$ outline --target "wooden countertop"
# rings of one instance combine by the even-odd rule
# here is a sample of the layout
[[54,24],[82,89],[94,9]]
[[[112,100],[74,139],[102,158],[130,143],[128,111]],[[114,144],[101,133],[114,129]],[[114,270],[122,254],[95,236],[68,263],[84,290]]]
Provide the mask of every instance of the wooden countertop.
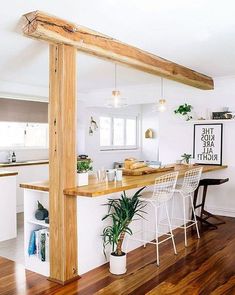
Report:
[[[25,166],[34,165],[38,165],[49,164],[49,160],[30,160],[32,161],[27,161],[6,163],[0,163],[0,168],[10,167]],[[85,159],[78,159],[78,161],[91,161],[91,159],[89,158]]]
[[[107,182],[99,183],[95,177],[89,177],[89,185],[85,186],[66,189],[64,191],[65,194],[71,196],[76,196],[95,197],[113,193],[131,189],[137,188],[154,184],[156,177],[169,173],[170,171],[166,172],[162,172],[151,174],[139,176],[123,176],[123,182]],[[44,191],[49,191],[49,186],[48,181],[41,181],[43,182],[29,183],[24,183],[19,186],[23,188]],[[219,170],[227,168],[227,166],[220,166],[205,165],[203,168],[203,173]],[[192,167],[183,166],[178,164],[175,168],[175,171],[179,171],[179,178],[183,178],[185,171],[192,169]]]
[[18,172],[10,171],[5,171],[1,170],[3,171],[0,170],[0,177],[13,176],[18,175]]
[[18,162],[4,163],[0,163],[0,168],[11,167],[23,166],[36,165],[49,164],[49,160],[33,160],[31,161],[26,161]]

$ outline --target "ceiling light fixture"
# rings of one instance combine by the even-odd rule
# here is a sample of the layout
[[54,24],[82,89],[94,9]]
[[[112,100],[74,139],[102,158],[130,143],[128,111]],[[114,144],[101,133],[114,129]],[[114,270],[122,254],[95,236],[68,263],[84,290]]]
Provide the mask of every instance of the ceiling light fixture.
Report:
[[161,76],[161,99],[159,99],[159,101],[157,105],[157,111],[161,112],[165,112],[167,108],[166,104],[166,100],[162,97],[164,97],[163,88],[163,79]]
[[120,108],[125,107],[127,106],[126,99],[125,99],[121,97],[121,93],[118,89],[117,91],[117,66],[115,63],[115,73],[114,90],[112,92],[112,96],[107,102],[107,107],[114,108]]

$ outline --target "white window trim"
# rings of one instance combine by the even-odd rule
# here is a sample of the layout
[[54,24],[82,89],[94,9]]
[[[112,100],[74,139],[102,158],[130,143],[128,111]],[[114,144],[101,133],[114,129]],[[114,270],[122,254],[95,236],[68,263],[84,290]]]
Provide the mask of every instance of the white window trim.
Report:
[[[139,117],[137,114],[136,116],[132,115],[131,116],[125,115],[119,115],[114,114],[109,116],[105,115],[100,115],[100,117],[107,117],[111,118],[111,127],[110,131],[111,141],[111,145],[109,146],[101,146],[100,144],[100,150],[101,152],[110,151],[118,151],[139,150]],[[114,118],[117,118],[124,119],[124,144],[126,141],[126,120],[129,119],[135,119],[136,121],[136,144],[134,145],[130,145],[116,146],[113,145],[114,124],[114,123]]]

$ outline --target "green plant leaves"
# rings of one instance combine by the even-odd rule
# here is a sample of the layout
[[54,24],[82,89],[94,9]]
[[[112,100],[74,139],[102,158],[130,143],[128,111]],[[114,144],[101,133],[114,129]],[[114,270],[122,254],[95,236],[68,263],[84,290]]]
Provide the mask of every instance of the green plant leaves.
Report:
[[77,161],[77,173],[84,173],[92,170],[92,167],[90,161]]
[[192,156],[193,155],[184,153],[181,157],[182,157],[182,161],[185,161],[188,165],[189,163],[189,162],[192,157]]
[[112,251],[117,255],[122,255],[122,244],[126,233],[127,234],[132,235],[132,232],[129,226],[135,215],[139,217],[139,218],[143,218],[142,214],[147,213],[143,210],[146,206],[139,198],[141,195],[141,191],[146,187],[143,187],[136,192],[132,197],[128,198],[125,191],[122,193],[120,198],[116,199],[108,199],[108,203],[104,205],[108,207],[108,213],[101,219],[104,220],[110,218],[112,222],[112,225],[106,226],[103,231],[102,238],[103,236],[103,248],[104,254],[106,257],[105,248],[109,243],[112,247]]
[[179,106],[178,109],[174,110],[175,115],[176,114],[180,114],[184,116],[185,115],[186,115],[192,111],[193,107],[190,105],[186,103],[184,104]]

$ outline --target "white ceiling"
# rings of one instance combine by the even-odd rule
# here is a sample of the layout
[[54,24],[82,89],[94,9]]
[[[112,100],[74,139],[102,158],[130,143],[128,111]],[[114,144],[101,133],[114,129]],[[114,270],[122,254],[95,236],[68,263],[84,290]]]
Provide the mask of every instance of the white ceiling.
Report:
[[[48,87],[48,44],[23,37],[17,30],[18,22],[22,14],[35,10],[42,10],[49,13],[91,28],[138,47],[213,77],[235,75],[235,2],[231,0],[180,0],[176,1],[168,0],[128,0],[75,0],[49,0],[7,0],[1,5],[0,18],[0,35],[1,39],[0,52],[0,93],[1,89],[1,81],[30,85],[35,88]],[[80,54],[78,54],[78,88],[81,93],[95,92],[93,90],[113,87],[114,64]],[[118,67],[118,85],[123,86],[159,83],[158,77],[153,76],[123,67]],[[22,92],[22,86],[18,93]]]

